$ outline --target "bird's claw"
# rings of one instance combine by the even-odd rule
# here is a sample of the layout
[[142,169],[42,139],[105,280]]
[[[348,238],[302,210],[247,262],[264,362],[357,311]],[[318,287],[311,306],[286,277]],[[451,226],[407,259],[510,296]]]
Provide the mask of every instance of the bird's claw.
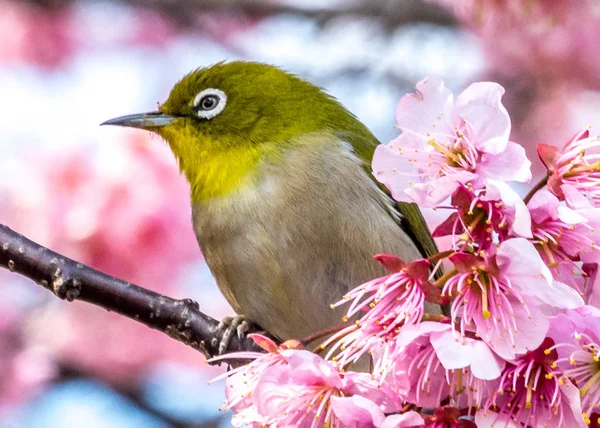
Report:
[[230,344],[233,334],[237,332],[238,339],[242,340],[250,329],[250,324],[242,314],[234,317],[226,317],[218,324],[214,331],[215,335],[212,339],[211,343],[213,347],[218,347],[218,351],[219,355],[224,354]]

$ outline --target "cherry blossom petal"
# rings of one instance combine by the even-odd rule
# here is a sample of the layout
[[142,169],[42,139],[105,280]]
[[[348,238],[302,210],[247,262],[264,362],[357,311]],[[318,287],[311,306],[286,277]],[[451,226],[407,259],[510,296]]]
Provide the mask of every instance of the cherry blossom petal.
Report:
[[483,154],[476,170],[481,176],[504,181],[509,181],[528,182],[532,179],[531,166],[531,161],[527,158],[525,150],[522,146],[509,140],[504,151],[495,155]]
[[471,357],[470,353],[472,352],[471,346],[468,346],[467,341],[456,337],[452,333],[451,328],[448,324],[446,331],[431,333],[430,336],[430,341],[445,369],[450,370],[467,367],[471,364]]
[[381,263],[390,273],[399,273],[406,264],[403,260],[396,256],[391,254],[376,254],[373,258],[377,261]]
[[[252,406],[253,402],[251,396],[251,389],[248,388],[247,381],[247,377],[241,374],[235,374],[227,378],[225,384],[225,394],[227,402],[233,402],[235,403],[228,408],[236,413],[238,413]],[[240,394],[244,394],[244,398],[240,400],[237,399]]]
[[331,407],[336,416],[346,428],[361,428],[380,427],[383,422],[386,418],[382,410],[372,401],[359,395],[354,395],[350,397],[337,397],[335,396],[331,398]]
[[446,88],[443,81],[437,77],[428,77],[417,83],[416,88],[416,94],[408,94],[403,97],[397,107],[396,112],[397,125],[402,129],[408,129],[420,134],[435,134],[441,132],[446,132],[450,129],[446,122],[450,117],[453,105],[453,96],[450,90]]
[[421,143],[426,144],[419,135],[405,132],[387,145],[380,145],[376,147],[372,163],[373,175],[390,190],[394,199],[400,201],[408,201],[410,200],[405,191],[410,184],[418,180],[419,172],[414,164],[402,153],[396,148],[408,146],[413,140],[416,145]]
[[[582,417],[581,399],[579,389],[566,379],[564,383],[560,388],[566,402],[563,408],[565,409],[563,425],[570,428],[578,428],[576,427],[587,428],[587,425]],[[549,419],[549,427],[553,422]]]
[[489,410],[479,410],[475,415],[475,423],[478,428],[517,428],[522,426],[517,424],[507,415],[499,414]]
[[410,325],[403,328],[396,341],[396,346],[400,348],[405,347],[412,343],[419,337],[428,334],[436,332],[443,332],[448,330],[449,326],[441,323],[428,321],[424,321],[415,325]]
[[305,386],[301,385],[296,385],[292,382],[290,377],[291,371],[289,365],[279,365],[270,367],[263,373],[253,393],[254,401],[259,413],[265,416],[276,417],[288,398],[291,390],[296,390],[299,396]]
[[507,111],[500,101],[505,91],[503,87],[496,83],[490,82],[478,82],[470,85],[457,97],[456,103],[454,123],[458,123],[461,119],[466,121],[476,135],[475,144],[478,150],[488,153],[495,154],[503,152],[506,148],[511,128],[510,118]]
[[473,349],[473,353],[471,361],[471,371],[475,377],[484,380],[492,380],[497,378],[504,368],[506,364],[504,360],[500,358],[482,341],[478,341],[472,340]]
[[480,379],[488,380],[492,380],[499,377],[506,363],[497,357],[483,341],[466,338],[456,338],[452,332],[450,326],[448,326],[448,331],[432,333],[430,336],[431,343],[435,350],[437,355],[445,369],[449,370],[463,368],[470,366],[473,375]]
[[[550,174],[548,181],[548,189],[562,200],[565,196],[562,189],[562,185],[569,185],[575,188],[595,206],[600,208],[600,136],[589,136],[589,128],[581,131],[574,137],[557,153],[551,153],[547,146],[542,145],[538,146],[538,152],[547,166]],[[552,162],[552,166],[548,166],[547,162]],[[539,150],[547,152],[542,155]]]
[[477,175],[467,171],[461,171],[453,175],[450,175],[431,180],[425,183],[417,183],[405,189],[404,192],[408,196],[410,200],[424,207],[435,207],[451,196],[458,187],[460,183],[466,183],[476,178]]
[[250,407],[246,408],[236,414],[232,415],[231,422],[232,426],[236,427],[257,428],[264,426],[264,423],[262,422],[265,418],[260,414],[255,406]]
[[549,145],[542,143],[537,143],[537,152],[540,159],[544,165],[550,172],[554,172],[555,163],[559,155],[559,151],[558,147]]
[[418,412],[410,411],[402,414],[391,415],[386,418],[380,427],[381,428],[407,428],[418,427],[423,426],[425,421],[422,416]]
[[541,189],[535,193],[528,203],[527,207],[530,213],[532,219],[535,223],[540,224],[548,220],[555,218],[560,202],[557,197],[546,189]]
[[337,388],[342,388],[342,382],[338,370],[332,365],[316,354],[309,351],[301,350],[285,350],[280,353],[288,363],[291,372],[290,375],[292,380],[296,383],[307,385],[316,385],[323,384]]
[[568,184],[564,184],[561,186],[561,190],[565,197],[566,202],[572,209],[580,210],[593,209],[594,207],[586,197],[578,190],[573,186]]
[[268,352],[273,353],[278,351],[278,345],[270,338],[264,335],[257,333],[247,334],[247,337],[253,339],[255,343],[263,349]]
[[568,207],[564,206],[559,206],[557,209],[557,217],[563,222],[570,225],[573,225],[587,222],[587,219],[576,211]]
[[343,378],[343,388],[346,394],[359,395],[364,397],[375,403],[386,413],[391,413],[399,411],[402,407],[402,398],[407,392],[410,387],[410,383],[407,378],[394,384],[394,390],[387,382],[381,383],[376,381],[370,373],[362,373],[347,371]]
[[553,281],[551,288],[547,289],[535,290],[533,297],[537,298],[538,301],[556,309],[575,309],[585,304],[581,294],[571,287],[559,281]]
[[497,264],[503,274],[509,278],[512,282],[513,287],[518,287],[520,293],[536,293],[543,288],[549,288],[553,281],[551,273],[539,255],[533,244],[522,238],[515,238],[504,241],[497,250],[496,259]]
[[514,314],[515,324],[520,327],[516,332],[512,332],[513,342],[510,341],[508,336],[510,333],[498,328],[481,328],[477,330],[481,338],[489,345],[492,350],[502,358],[506,360],[513,360],[517,354],[522,354],[528,351],[536,349],[543,341],[549,328],[549,322],[547,316],[542,313],[536,306],[529,305],[527,309],[516,301],[512,306]]
[[532,238],[531,223],[531,219],[530,214],[525,204],[519,195],[507,184],[499,180],[488,179],[486,182],[486,194],[480,199],[491,201],[496,200],[500,200],[508,207],[514,210],[514,216],[510,231],[516,235],[528,238]]
[[501,270],[512,282],[513,287],[523,295],[533,299],[539,305],[547,305],[557,308],[570,309],[582,306],[584,302],[580,294],[572,288],[562,283],[553,280],[551,272],[542,260],[534,246],[527,240],[520,238],[515,238],[503,242],[497,251],[497,264]]

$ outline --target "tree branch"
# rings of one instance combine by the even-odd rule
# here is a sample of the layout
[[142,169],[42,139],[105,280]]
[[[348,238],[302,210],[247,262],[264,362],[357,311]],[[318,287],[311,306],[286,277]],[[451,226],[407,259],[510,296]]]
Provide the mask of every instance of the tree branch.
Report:
[[[160,331],[181,342],[201,352],[208,358],[218,354],[218,346],[212,346],[212,340],[215,336],[214,331],[218,321],[200,311],[198,303],[190,299],[177,300],[113,277],[63,256],[36,243],[13,231],[5,225],[0,224],[0,266],[34,281],[62,299],[69,301],[80,300],[99,306],[109,311],[113,311]],[[250,339],[240,340],[234,335],[226,352],[249,351],[265,352]]]

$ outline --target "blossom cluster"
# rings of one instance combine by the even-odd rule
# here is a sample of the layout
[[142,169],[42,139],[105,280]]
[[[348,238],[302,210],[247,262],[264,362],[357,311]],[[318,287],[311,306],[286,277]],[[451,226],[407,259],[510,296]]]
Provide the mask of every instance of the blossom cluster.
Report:
[[376,149],[372,163],[374,177],[386,186],[397,201],[412,202],[448,215],[432,232],[433,237],[448,237],[448,247],[426,259],[405,262],[390,254],[374,256],[390,273],[356,287],[331,305],[347,307],[343,325],[313,353],[304,349],[300,341],[289,341],[279,346],[263,336],[253,336],[267,353],[232,355],[252,362],[227,373],[227,408],[234,411],[235,426],[370,427],[581,427],[600,424],[600,297],[599,293],[600,233],[600,138],[587,129],[576,134],[562,149],[539,143],[537,152],[548,173],[523,199],[507,182],[527,183],[532,179],[529,162],[522,147],[510,140],[511,120],[501,101],[505,89],[490,82],[473,83],[455,99],[439,78],[429,77],[416,84],[416,93],[403,96],[395,113],[401,134],[393,141]]

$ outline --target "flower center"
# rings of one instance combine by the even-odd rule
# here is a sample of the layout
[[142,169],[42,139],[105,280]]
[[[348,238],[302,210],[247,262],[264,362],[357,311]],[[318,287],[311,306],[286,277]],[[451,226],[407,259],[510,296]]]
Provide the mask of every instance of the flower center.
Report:
[[456,136],[448,136],[452,143],[446,144],[441,144],[434,139],[430,139],[427,143],[446,158],[446,163],[442,164],[440,175],[447,175],[453,172],[454,169],[458,168],[470,171],[474,171],[480,158],[480,154],[474,146],[468,139],[463,132],[457,131]]
[[[586,233],[593,228],[585,223],[577,225],[570,225],[558,220],[548,220],[540,224],[534,224],[533,231],[533,242],[544,260],[551,268],[556,268],[561,262],[571,262],[578,261],[579,253],[584,253],[595,249],[596,244]],[[574,270],[580,270],[575,266],[573,266]],[[569,252],[565,251],[568,247]]]
[[456,275],[448,280],[444,286],[443,293],[454,298],[451,309],[452,318],[460,327],[460,333],[464,336],[474,323],[479,334],[483,334],[484,341],[497,340],[505,340],[509,343],[514,344],[514,334],[517,332],[515,314],[513,306],[518,305],[523,306],[525,311],[529,313],[527,306],[517,291],[513,288],[509,279],[502,275],[497,275],[473,266],[472,271]]
[[509,397],[506,407],[515,419],[526,420],[533,420],[539,413],[542,407],[548,408],[557,419],[559,423],[552,426],[560,426],[563,419],[562,398],[559,391],[559,386],[563,383],[562,379],[558,379],[546,365],[531,361],[518,364],[515,368],[508,371],[502,378],[500,395],[508,393]]
[[575,336],[576,340],[580,342],[578,346],[569,343],[559,344],[554,348],[563,347],[574,348],[573,352],[567,357],[562,358],[557,361],[559,363],[569,363],[569,367],[564,370],[564,374],[578,386],[580,394],[582,398],[581,404],[584,411],[584,418],[589,419],[589,415],[595,410],[600,402],[600,350],[591,337],[584,333],[577,333]]

